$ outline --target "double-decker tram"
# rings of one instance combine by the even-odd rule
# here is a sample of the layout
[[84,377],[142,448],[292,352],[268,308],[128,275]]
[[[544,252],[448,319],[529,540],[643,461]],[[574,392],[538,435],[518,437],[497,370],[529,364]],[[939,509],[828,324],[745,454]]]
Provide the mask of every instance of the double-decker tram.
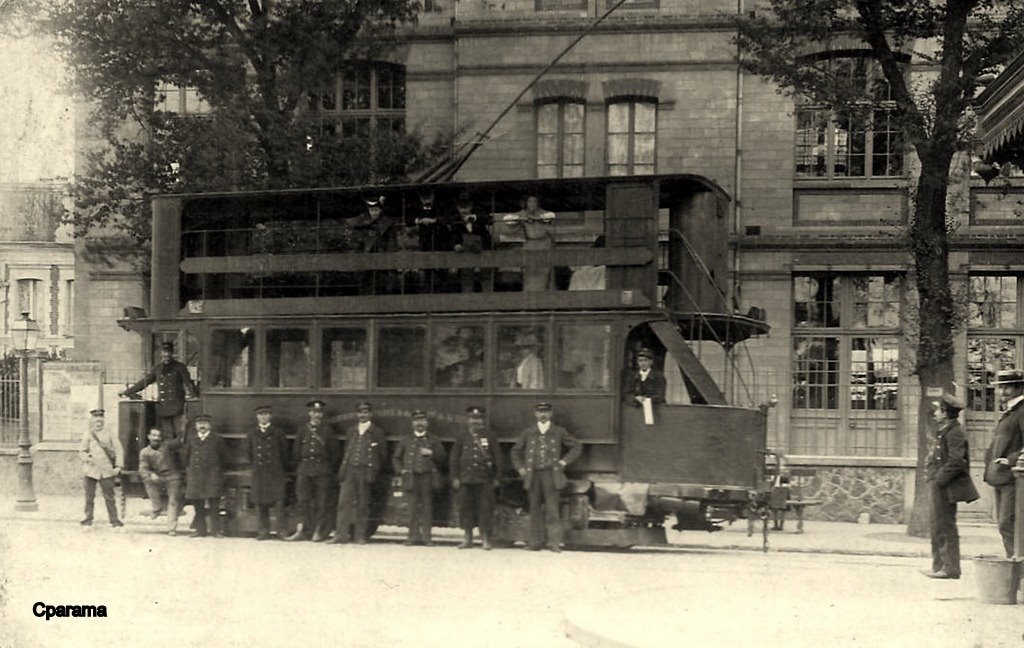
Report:
[[[471,404],[483,407],[506,456],[520,432],[534,422],[533,407],[541,399],[554,405],[554,420],[583,442],[582,458],[568,467],[562,510],[566,545],[625,546],[665,543],[665,517],[675,516],[677,528],[711,530],[764,505],[758,494],[765,475],[765,408],[733,406],[693,349],[712,340],[728,356],[743,340],[768,330],[758,309],[739,316],[727,300],[727,195],[710,180],[692,175],[645,176],[458,183],[154,196],[150,311],[121,322],[158,343],[171,339],[201,388],[200,399],[189,403],[188,414],[207,413],[232,450],[224,513],[237,533],[256,528],[249,497],[246,440],[256,405],[272,405],[275,422],[292,432],[306,420],[305,403],[314,398],[327,402],[328,418],[342,442],[360,401],[370,401],[391,446],[410,431],[410,413],[421,408],[429,414],[431,433],[447,443],[465,426],[464,413]],[[625,382],[641,349],[650,349],[666,378],[666,402],[646,411],[623,398]],[[526,500],[519,477],[511,469],[501,479],[495,537],[522,542],[527,531]],[[377,493],[374,524],[405,526],[402,495],[386,474]],[[458,523],[448,493],[441,492],[438,525]]]

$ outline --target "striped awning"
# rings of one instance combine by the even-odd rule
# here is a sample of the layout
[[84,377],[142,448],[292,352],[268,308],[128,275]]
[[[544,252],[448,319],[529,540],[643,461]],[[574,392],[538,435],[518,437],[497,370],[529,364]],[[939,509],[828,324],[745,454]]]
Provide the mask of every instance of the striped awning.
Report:
[[998,76],[976,100],[976,109],[978,124],[976,138],[978,155],[984,159],[996,154],[1007,145],[1024,143],[1024,73],[1024,52],[1021,52]]

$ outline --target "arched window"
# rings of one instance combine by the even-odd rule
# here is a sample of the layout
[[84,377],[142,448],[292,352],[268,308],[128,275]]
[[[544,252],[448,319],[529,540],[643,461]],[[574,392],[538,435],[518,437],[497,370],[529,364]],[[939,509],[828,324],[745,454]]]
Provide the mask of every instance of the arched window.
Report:
[[657,100],[649,97],[616,97],[607,102],[607,171],[609,175],[629,175],[652,174],[656,171]]
[[396,64],[377,62],[351,66],[337,75],[332,82],[309,95],[309,107],[320,116],[322,133],[339,135],[344,138],[367,138],[375,134],[388,131],[401,132],[405,127],[405,67]]
[[537,103],[537,177],[543,178],[582,177],[584,168],[585,116],[585,105],[582,100],[565,98],[555,98]]
[[821,56],[823,67],[842,87],[860,94],[865,100],[847,108],[836,110],[829,106],[805,102],[796,109],[796,134],[795,171],[797,175],[828,178],[839,177],[881,177],[903,175],[904,146],[900,132],[894,120],[895,105],[890,96],[890,88],[871,53],[853,51]]

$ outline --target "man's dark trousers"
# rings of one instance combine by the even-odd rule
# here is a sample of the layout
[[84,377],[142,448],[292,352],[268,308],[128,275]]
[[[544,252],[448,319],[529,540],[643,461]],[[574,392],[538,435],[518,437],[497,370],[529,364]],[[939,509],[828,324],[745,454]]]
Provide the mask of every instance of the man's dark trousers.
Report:
[[1014,545],[1015,493],[1016,483],[1011,483],[994,487],[998,529],[1001,535],[1007,557],[1012,557],[1014,553]]
[[114,494],[114,478],[110,477],[97,480],[89,477],[84,477],[85,499],[85,519],[92,522],[94,515],[94,505],[96,484],[99,483],[106,507],[109,521],[113,524],[119,521]]
[[933,572],[944,571],[950,575],[959,576],[961,572],[960,567],[960,555],[959,538],[956,522],[957,504],[948,502],[944,488],[932,481],[930,485],[931,507],[931,548],[933,561],[932,568]]
[[409,510],[409,540],[416,542],[422,541],[427,542],[431,541],[431,534],[433,523],[433,481],[431,472],[413,473],[413,487],[410,493]]
[[562,526],[560,518],[560,498],[559,491],[555,488],[554,469],[534,470],[528,498],[529,506],[530,548],[539,548],[545,545],[556,546],[562,542]]
[[366,541],[369,522],[369,509],[372,484],[370,482],[371,475],[370,468],[366,466],[359,466],[348,469],[340,488],[336,520],[336,534],[343,539],[348,539],[350,534],[350,527],[354,527],[353,537],[357,541]]

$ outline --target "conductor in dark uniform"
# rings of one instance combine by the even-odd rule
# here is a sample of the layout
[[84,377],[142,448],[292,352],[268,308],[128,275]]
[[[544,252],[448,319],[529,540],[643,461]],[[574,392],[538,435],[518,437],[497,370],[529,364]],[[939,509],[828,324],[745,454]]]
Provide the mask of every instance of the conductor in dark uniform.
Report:
[[255,408],[256,423],[248,432],[248,453],[252,472],[250,497],[258,512],[258,527],[256,540],[262,541],[270,538],[271,520],[271,509],[273,509],[279,539],[283,539],[287,534],[287,520],[284,513],[284,494],[288,461],[287,442],[283,431],[272,422],[272,408],[266,405]]
[[302,522],[294,533],[285,540],[292,541],[311,538],[316,543],[327,539],[327,502],[333,468],[337,454],[337,440],[333,431],[324,423],[325,403],[319,399],[307,402],[308,422],[299,429],[294,443],[292,464],[296,466],[296,490],[297,508],[300,513]]
[[654,354],[650,349],[644,348],[637,353],[637,370],[630,375],[625,384],[624,400],[636,407],[642,407],[644,399],[649,398],[655,404],[665,403],[666,381],[664,376],[658,369],[654,368]]
[[935,404],[935,420],[938,425],[932,446],[926,459],[925,476],[929,486],[931,505],[931,535],[932,569],[924,574],[930,578],[943,579],[957,579],[961,576],[959,538],[956,521],[957,503],[961,501],[970,502],[978,499],[979,495],[969,475],[969,455],[967,439],[958,418],[965,405],[956,395],[945,392]]
[[998,389],[1000,398],[1005,404],[1005,409],[997,423],[991,443],[985,455],[985,466],[984,481],[995,489],[997,521],[1007,557],[1012,557],[1014,552],[1015,479],[1011,471],[1024,447],[1024,372],[1017,370],[1006,370],[997,372],[996,379],[992,384]]
[[156,409],[157,425],[163,433],[165,442],[183,436],[185,425],[185,403],[186,395],[190,398],[198,398],[198,389],[192,380],[186,366],[174,358],[174,344],[166,340],[161,346],[162,360],[140,380],[118,394],[122,397],[134,395],[156,381],[158,389],[158,399]]
[[466,410],[468,420],[467,429],[454,439],[450,459],[450,472],[453,488],[457,493],[458,506],[460,523],[464,531],[464,539],[459,548],[471,548],[473,541],[473,528],[479,528],[484,550],[491,549],[495,500],[495,491],[501,471],[501,454],[499,445],[494,435],[485,422],[485,409],[473,405]]
[[224,474],[228,459],[226,444],[221,436],[212,431],[212,417],[203,413],[195,418],[194,427],[187,436],[183,451],[186,468],[186,486],[185,497],[195,504],[195,532],[193,537],[204,537],[210,532],[217,538],[223,537],[219,516],[220,500],[223,494]]
[[337,475],[341,484],[338,499],[335,535],[331,542],[342,544],[354,539],[357,544],[365,544],[368,538],[370,507],[373,489],[387,460],[386,434],[382,428],[372,421],[372,405],[362,401],[357,407],[357,423],[347,430],[344,455]]
[[561,552],[562,526],[559,509],[560,494],[567,484],[564,468],[578,459],[582,452],[582,445],[566,429],[551,422],[553,407],[550,403],[542,402],[535,406],[536,423],[523,431],[513,447],[512,454],[513,465],[522,477],[524,488],[528,491],[530,535],[528,545],[529,550],[539,550],[546,544],[551,551]]
[[406,497],[409,513],[409,534],[405,544],[409,545],[418,544],[432,545],[433,507],[434,491],[442,489],[443,484],[440,469],[445,463],[446,454],[440,441],[428,435],[428,420],[426,412],[417,410],[412,413],[412,434],[401,439],[394,455],[393,462],[396,473],[401,476],[402,489]]

